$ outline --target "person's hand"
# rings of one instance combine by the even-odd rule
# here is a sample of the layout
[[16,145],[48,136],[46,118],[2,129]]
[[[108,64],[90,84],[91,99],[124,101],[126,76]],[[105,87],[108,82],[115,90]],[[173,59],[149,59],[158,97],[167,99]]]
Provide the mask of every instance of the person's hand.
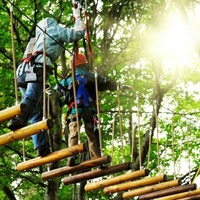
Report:
[[74,18],[79,18],[80,16],[80,8],[79,7],[75,8],[73,6],[72,11],[73,9],[73,14]]

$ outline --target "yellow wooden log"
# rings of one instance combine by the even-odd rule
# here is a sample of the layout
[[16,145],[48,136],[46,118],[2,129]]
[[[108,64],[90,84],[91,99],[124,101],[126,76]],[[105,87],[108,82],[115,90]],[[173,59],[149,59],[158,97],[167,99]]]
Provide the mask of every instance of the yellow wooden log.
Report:
[[104,169],[100,169],[94,170],[87,172],[82,173],[77,175],[67,177],[63,179],[63,183],[66,185],[72,184],[73,183],[77,183],[83,181],[100,177],[115,173],[122,172],[124,170],[128,170],[132,168],[132,166],[131,162],[126,162],[128,163],[124,163],[113,166],[108,167]]
[[200,200],[200,194],[196,195],[194,195],[189,197],[181,198],[181,200]]
[[41,176],[43,180],[51,179],[56,177],[61,176],[72,173],[76,173],[86,169],[90,169],[97,166],[104,164],[106,164],[110,163],[112,159],[111,156],[107,155],[108,156],[103,156],[98,158],[85,161],[75,166],[67,166],[60,168],[49,171],[42,173],[42,176]]
[[164,197],[154,199],[156,200],[176,200],[181,199],[187,197],[198,195],[200,194],[200,188],[197,189],[192,191],[190,191],[181,193],[168,196]]
[[0,146],[9,143],[13,142],[20,139],[25,138],[34,134],[42,130],[47,130],[53,126],[53,123],[51,119],[47,119],[42,121],[41,121],[30,125],[22,128],[15,131],[12,131],[6,134],[0,136]]
[[177,180],[173,180],[161,183],[154,185],[148,186],[133,190],[126,192],[124,192],[122,197],[125,199],[137,196],[151,192],[152,192],[165,189],[168,188],[169,188],[180,185],[181,182],[178,178]]
[[141,169],[143,170],[139,170],[135,171],[125,174],[108,179],[92,183],[87,184],[85,187],[85,191],[88,191],[98,189],[104,187],[105,187],[116,184],[131,180],[137,178],[147,176],[149,174],[149,170],[147,169]]
[[0,111],[0,122],[2,122],[12,118],[16,116],[17,115],[22,114],[20,113],[25,113],[26,109],[26,105],[24,104],[19,104],[14,106],[13,106],[4,110]]
[[104,188],[103,192],[106,194],[115,193],[115,192],[124,191],[134,188],[139,187],[150,185],[160,182],[165,181],[166,179],[166,175],[162,175],[164,174],[153,177],[150,177],[139,180],[133,181],[134,182],[129,182],[117,185],[115,185]]
[[57,161],[67,157],[69,157],[76,154],[84,152],[85,150],[86,149],[84,144],[79,144],[68,148],[57,151],[51,153],[46,156],[42,157],[40,156],[30,160],[20,163],[17,165],[17,169],[18,171],[22,171],[28,169],[43,165],[49,163]]
[[196,190],[197,189],[197,185],[195,184],[192,184],[188,185],[181,185],[176,187],[165,189],[163,189],[159,191],[155,191],[150,193],[144,194],[139,196],[138,200],[146,200],[162,197],[175,194],[184,192],[192,190]]

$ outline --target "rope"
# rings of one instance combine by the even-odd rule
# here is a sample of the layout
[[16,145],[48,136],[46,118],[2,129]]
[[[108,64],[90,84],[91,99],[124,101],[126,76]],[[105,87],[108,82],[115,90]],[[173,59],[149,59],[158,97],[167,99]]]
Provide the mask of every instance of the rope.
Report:
[[119,85],[117,85],[117,92],[118,106],[119,119],[120,133],[121,140],[122,150],[122,159],[124,163],[124,150],[123,139],[123,135],[122,131],[123,133],[122,128],[122,120],[120,106],[120,98]]
[[[114,154],[114,135],[115,121],[115,115],[113,115],[113,119],[112,128],[112,158]],[[113,164],[113,158],[112,160],[112,166]]]
[[156,132],[157,136],[157,156],[158,168],[158,172],[160,175],[160,167],[159,152],[159,136],[158,123],[158,119],[157,110],[155,106],[154,108],[155,115],[156,125],[156,130],[157,134]]
[[[75,63],[75,56],[73,56],[73,63],[71,71],[72,69],[72,79],[73,91],[74,101],[76,113],[77,128],[78,134],[78,143],[80,143],[80,126],[79,122],[78,109],[76,98],[76,87],[75,72],[75,66],[76,68]],[[77,55],[76,52],[76,43],[74,43],[74,48],[76,56]]]
[[[12,49],[13,61],[14,77],[14,81],[15,97],[16,101],[15,104],[17,105],[19,103],[18,98],[18,89],[17,84],[16,69],[16,56],[15,52],[14,37],[13,19],[13,1],[9,3],[11,4],[10,8],[10,13],[11,29],[11,35]],[[22,140],[23,148],[22,152],[23,156],[23,161],[26,161],[25,154],[25,139],[23,138]]]
[[[189,136],[189,125],[187,120],[187,123],[186,136],[187,142],[188,156],[188,163],[189,173],[189,177],[192,177],[191,176],[191,171],[190,158],[190,151],[189,146],[190,148],[189,141],[190,141]],[[191,179],[189,178],[189,185],[191,183]]]
[[150,162],[151,146],[152,141],[151,136],[151,123],[150,125],[149,138],[149,143],[148,154],[147,167],[148,170]]
[[199,167],[193,179],[192,183],[194,183],[194,182],[199,174],[200,172],[200,167]]
[[140,110],[139,99],[139,95],[137,95],[137,109],[138,123],[138,133],[139,147],[139,162],[140,170],[142,165],[141,156],[141,145],[140,130]]
[[172,125],[171,123],[172,127],[172,154],[173,162],[174,166],[173,164],[174,170],[174,181],[176,178],[176,164],[174,152],[175,150],[174,145],[175,147],[174,142],[175,139],[174,134],[174,122],[173,118],[174,120],[174,115],[172,115]]
[[100,150],[103,156],[102,143],[102,139],[101,126],[100,111],[99,99],[98,86],[98,75],[96,71],[95,73],[95,83],[96,97],[97,112],[98,120],[98,124],[99,136]]
[[46,30],[42,33],[44,33],[43,42],[43,120],[47,119],[46,118],[46,36],[45,34]]
[[14,35],[13,20],[13,1],[11,2],[10,13],[11,29],[11,34],[12,46],[13,52],[12,50],[13,60],[14,76],[15,93],[16,102],[16,106],[18,104],[18,100],[17,85],[16,70],[16,59],[15,50],[14,39]]
[[90,69],[92,72],[93,68],[93,55],[92,48],[90,40],[89,27],[89,22],[86,9],[85,10],[84,14],[86,21],[86,39],[88,43],[88,45],[90,56]]

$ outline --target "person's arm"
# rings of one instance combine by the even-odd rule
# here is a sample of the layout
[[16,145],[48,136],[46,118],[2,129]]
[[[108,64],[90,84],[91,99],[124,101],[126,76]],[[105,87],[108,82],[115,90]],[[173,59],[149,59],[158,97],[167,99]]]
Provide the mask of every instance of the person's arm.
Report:
[[80,9],[78,8],[73,8],[73,15],[75,19],[75,23],[73,28],[68,28],[60,27],[59,30],[60,34],[59,35],[61,40],[63,40],[65,42],[70,43],[80,39],[84,37],[85,33],[85,29],[86,27],[81,18],[80,17]]

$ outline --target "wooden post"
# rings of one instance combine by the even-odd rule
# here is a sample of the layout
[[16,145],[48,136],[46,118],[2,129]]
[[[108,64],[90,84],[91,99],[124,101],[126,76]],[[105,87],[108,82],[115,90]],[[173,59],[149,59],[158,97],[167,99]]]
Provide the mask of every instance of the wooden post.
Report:
[[25,113],[26,109],[26,105],[21,103],[21,104],[16,105],[1,111],[0,112],[0,122],[2,122],[12,118],[16,116],[17,115],[22,114],[20,113]]
[[181,193],[168,196],[154,199],[155,200],[174,200],[181,199],[187,197],[195,196],[200,194],[200,188],[197,189],[192,191],[190,191]]
[[57,161],[67,157],[69,157],[76,154],[81,153],[85,151],[85,147],[84,144],[78,144],[80,145],[75,145],[71,147],[57,151],[51,153],[47,155],[42,157],[40,156],[30,160],[20,163],[17,165],[17,169],[18,171],[22,171],[28,169],[43,165],[49,163]]
[[101,187],[106,187],[112,185],[113,185],[127,181],[137,178],[142,177],[149,175],[149,170],[147,169],[143,169],[141,170],[135,171],[125,174],[111,178],[104,180],[92,183],[87,184],[85,187],[85,191],[88,191],[103,188]]
[[[156,184],[157,185],[148,186],[133,190],[126,192],[123,193],[123,198],[125,199],[141,195],[141,194],[145,194],[151,192],[153,192],[153,193],[149,193],[151,194],[155,194],[154,193],[154,191],[162,190],[168,188],[169,188],[180,185],[181,182],[178,178],[177,180],[173,180],[162,183]],[[147,199],[151,199],[153,198],[149,198]]]
[[13,142],[20,139],[25,138],[34,134],[42,130],[48,130],[48,129],[53,127],[53,123],[51,119],[47,119],[42,121],[41,121],[30,125],[17,130],[0,136],[0,146],[9,143]]
[[117,192],[122,191],[128,190],[133,188],[145,186],[154,184],[160,182],[165,181],[166,179],[166,175],[157,175],[159,176],[145,178],[140,180],[132,181],[134,182],[129,182],[117,185],[111,186],[104,188],[103,192],[105,193],[103,194],[108,194]]
[[104,164],[106,164],[110,163],[112,159],[111,156],[107,155],[109,156],[105,156],[94,159],[88,160],[79,164],[75,166],[67,166],[60,168],[49,171],[42,173],[42,179],[45,180],[53,178],[60,176],[61,176],[72,173],[76,173],[86,169],[90,169],[97,166]]
[[138,200],[147,200],[165,196],[184,192],[191,190],[196,190],[197,186],[196,184],[191,184],[189,185],[183,185],[167,189],[164,189],[164,188],[160,191],[153,192],[156,190],[151,190],[151,193],[140,195],[142,196],[139,196]]
[[100,169],[87,172],[83,173],[77,175],[64,178],[63,181],[64,184],[67,185],[74,183],[76,183],[87,180],[95,178],[100,177],[111,174],[121,172],[124,170],[128,170],[132,168],[132,166],[131,162],[126,162],[128,163],[125,163],[113,166],[108,167],[104,169]]

